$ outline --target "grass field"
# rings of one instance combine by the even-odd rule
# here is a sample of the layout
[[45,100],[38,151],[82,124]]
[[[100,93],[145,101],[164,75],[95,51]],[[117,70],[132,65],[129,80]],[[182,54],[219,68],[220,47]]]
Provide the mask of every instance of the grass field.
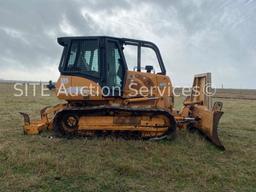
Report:
[[[22,119],[18,112],[20,111],[29,112],[33,117],[37,117],[40,109],[45,106],[55,104],[59,102],[55,97],[13,97],[14,91],[11,84],[0,84],[0,191],[118,191],[190,191],[256,191],[256,100],[218,99],[224,103],[224,114],[220,124],[220,137],[226,147],[226,151],[220,151],[196,134],[192,134],[185,131],[179,131],[177,138],[173,141],[167,141],[155,142],[151,141],[127,140],[109,138],[87,139],[83,138],[73,139],[50,138],[51,133],[46,133],[34,136],[23,136],[22,131]],[[177,99],[180,104],[181,99]]]

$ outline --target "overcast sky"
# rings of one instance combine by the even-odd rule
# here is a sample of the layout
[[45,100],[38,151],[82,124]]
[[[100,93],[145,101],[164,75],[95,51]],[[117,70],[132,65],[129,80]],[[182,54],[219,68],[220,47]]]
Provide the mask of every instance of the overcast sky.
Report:
[[60,36],[83,35],[107,35],[148,40],[156,43],[159,47],[169,75],[176,86],[191,86],[193,74],[205,72],[212,72],[212,78],[215,86],[220,88],[223,83],[224,87],[241,88],[256,88],[256,1],[250,0],[189,0],[179,0],[175,1],[169,0],[147,1],[129,0],[125,1],[117,0],[113,1],[109,0],[77,0],[73,1],[67,0],[15,0],[0,0],[0,78],[5,79],[30,80],[55,80],[60,76],[57,68],[63,47],[57,45],[56,38]]

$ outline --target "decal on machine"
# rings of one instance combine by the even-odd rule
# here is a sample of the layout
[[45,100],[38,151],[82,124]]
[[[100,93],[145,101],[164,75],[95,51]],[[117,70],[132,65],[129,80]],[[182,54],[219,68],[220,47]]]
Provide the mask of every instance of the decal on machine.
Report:
[[69,78],[67,77],[61,77],[60,81],[61,81],[62,84],[67,84],[69,82]]

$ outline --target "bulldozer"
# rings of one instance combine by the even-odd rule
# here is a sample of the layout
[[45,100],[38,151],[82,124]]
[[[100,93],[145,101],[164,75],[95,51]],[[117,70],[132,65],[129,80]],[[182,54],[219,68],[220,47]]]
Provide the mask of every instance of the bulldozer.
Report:
[[[52,130],[56,136],[73,136],[80,135],[89,136],[115,134],[125,136],[138,137],[143,139],[158,140],[172,138],[176,133],[176,129],[196,129],[205,136],[211,142],[220,149],[225,149],[218,136],[218,127],[219,121],[222,115],[222,102],[216,102],[212,103],[212,99],[211,95],[206,93],[212,90],[211,85],[211,73],[207,73],[195,75],[191,91],[184,101],[182,109],[177,111],[174,107],[174,88],[170,79],[166,74],[166,69],[158,47],[154,43],[147,41],[133,39],[112,37],[108,36],[79,36],[75,37],[60,37],[56,40],[63,48],[59,66],[60,77],[55,84],[55,92],[57,97],[66,102],[50,107],[46,107],[41,110],[41,119],[32,121],[27,113],[20,112],[24,119],[24,123],[23,127],[24,133],[29,135],[38,134],[44,130]],[[132,55],[135,57],[134,62],[129,61]]]

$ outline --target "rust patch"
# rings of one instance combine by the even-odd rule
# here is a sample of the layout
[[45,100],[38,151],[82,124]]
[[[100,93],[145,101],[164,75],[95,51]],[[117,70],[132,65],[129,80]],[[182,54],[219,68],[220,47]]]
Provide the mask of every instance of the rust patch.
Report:
[[117,116],[113,118],[113,123],[116,124],[124,124],[128,125],[133,124],[138,124],[139,126],[140,122],[140,118],[139,117],[129,116],[123,116],[119,117]]
[[146,76],[138,75],[136,75],[136,78],[142,82],[143,82],[144,85],[149,88],[153,86],[154,86],[154,84],[152,80],[150,80],[152,79]]

